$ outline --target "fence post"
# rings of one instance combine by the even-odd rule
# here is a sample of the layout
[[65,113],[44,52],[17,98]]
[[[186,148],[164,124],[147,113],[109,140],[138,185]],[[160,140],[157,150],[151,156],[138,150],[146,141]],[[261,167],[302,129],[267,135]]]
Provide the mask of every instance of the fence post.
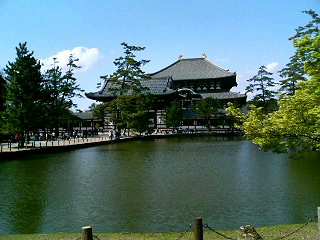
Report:
[[86,227],[82,227],[82,240],[93,240],[92,227],[90,226],[84,226]]
[[320,240],[320,208],[319,206],[317,210],[319,211],[317,211],[318,215],[318,240]]
[[197,218],[195,219],[194,230],[194,240],[203,240],[203,229],[202,218]]

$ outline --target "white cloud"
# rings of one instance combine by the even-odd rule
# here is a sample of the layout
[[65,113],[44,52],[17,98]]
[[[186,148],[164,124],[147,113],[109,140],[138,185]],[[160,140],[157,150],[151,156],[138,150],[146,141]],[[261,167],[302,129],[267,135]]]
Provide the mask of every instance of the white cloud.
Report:
[[266,66],[268,72],[275,73],[277,72],[280,66],[281,65],[277,62],[273,62],[269,64]]
[[44,71],[53,67],[53,58],[56,58],[56,66],[58,66],[65,70],[67,69],[68,60],[71,53],[75,58],[79,59],[76,64],[82,68],[75,70],[78,72],[82,72],[86,71],[96,64],[101,58],[101,54],[98,48],[89,48],[80,46],[76,47],[71,50],[64,50],[54,55],[44,59],[40,59],[40,61],[43,65],[42,70]]

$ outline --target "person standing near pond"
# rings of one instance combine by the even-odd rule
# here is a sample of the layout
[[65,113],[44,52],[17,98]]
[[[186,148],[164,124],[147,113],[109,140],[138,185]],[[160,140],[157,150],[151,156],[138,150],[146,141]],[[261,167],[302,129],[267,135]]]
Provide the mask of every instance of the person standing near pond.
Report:
[[113,140],[114,135],[113,134],[113,130],[110,130],[109,135],[110,140]]

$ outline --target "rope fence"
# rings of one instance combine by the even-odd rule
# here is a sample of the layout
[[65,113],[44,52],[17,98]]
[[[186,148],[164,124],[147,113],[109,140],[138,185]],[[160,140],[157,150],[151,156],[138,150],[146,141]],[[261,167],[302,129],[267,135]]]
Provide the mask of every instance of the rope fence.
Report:
[[[230,237],[216,230],[215,230],[206,223],[202,224],[202,218],[197,218],[194,220],[194,224],[190,224],[188,227],[176,240],[180,240],[189,232],[194,228],[194,240],[204,240],[204,229],[207,229],[212,232],[226,239],[236,240],[240,238],[236,238]],[[290,237],[300,231],[306,226],[315,220],[319,220],[318,229],[318,239],[320,239],[320,218],[318,217],[320,212],[320,206],[318,209],[318,215],[311,218],[304,224],[293,231],[281,237],[276,238],[273,240],[281,240]],[[242,237],[250,237],[250,239],[263,240],[263,237],[256,231],[254,227],[250,225],[247,225],[239,228],[243,231]],[[86,226],[82,228],[82,236],[75,240],[100,240],[97,235],[93,235],[92,226]]]

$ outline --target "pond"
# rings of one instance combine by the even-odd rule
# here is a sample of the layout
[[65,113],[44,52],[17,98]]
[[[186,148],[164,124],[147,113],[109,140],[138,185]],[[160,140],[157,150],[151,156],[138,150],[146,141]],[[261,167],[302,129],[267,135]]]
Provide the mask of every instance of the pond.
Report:
[[251,224],[257,227],[262,226],[282,224],[303,223],[316,214],[316,209],[320,204],[320,172],[319,155],[312,153],[294,160],[285,154],[279,155],[262,151],[250,142],[243,140],[227,140],[215,137],[197,137],[195,138],[164,139],[113,144],[53,154],[41,154],[14,160],[0,162],[0,234],[71,232],[80,232],[82,226],[91,225],[95,232],[184,232],[196,217],[202,217],[204,222],[216,229],[237,229],[244,224]]

